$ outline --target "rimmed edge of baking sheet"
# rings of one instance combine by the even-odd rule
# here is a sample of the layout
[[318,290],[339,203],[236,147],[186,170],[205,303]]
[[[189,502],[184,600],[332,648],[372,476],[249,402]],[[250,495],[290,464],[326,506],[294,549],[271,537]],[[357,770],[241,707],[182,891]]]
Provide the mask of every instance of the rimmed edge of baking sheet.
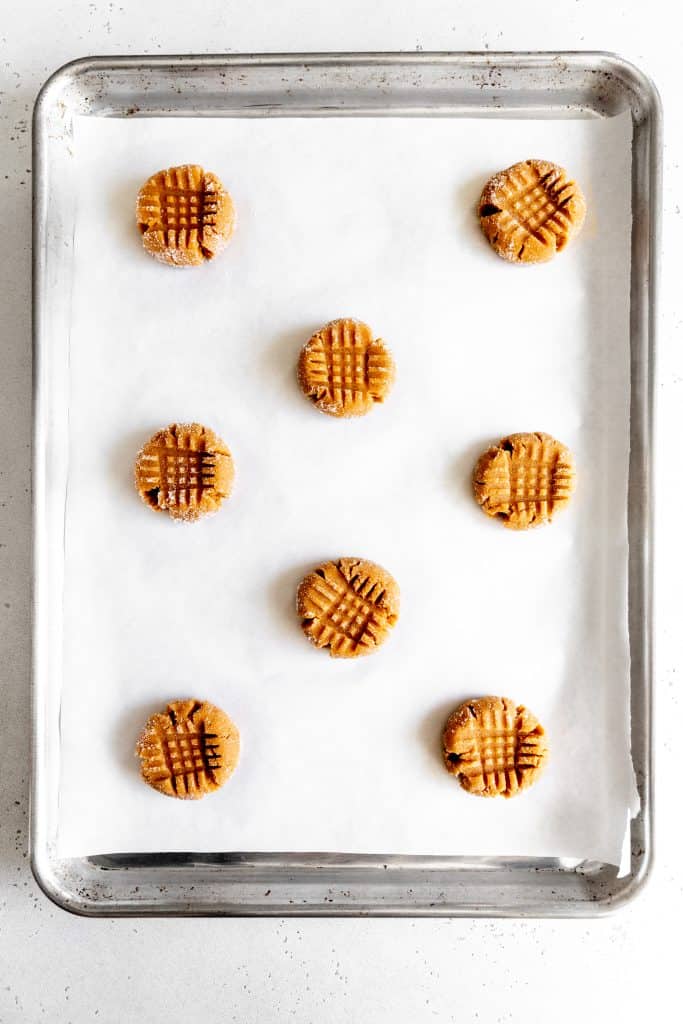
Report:
[[[603,53],[487,53],[248,55],[196,57],[87,58],[67,65],[47,80],[34,110],[34,437],[33,460],[34,557],[32,710],[31,864],[38,883],[58,906],[85,915],[322,915],[593,916],[625,904],[643,886],[652,861],[652,448],[655,315],[661,191],[661,106],[653,83],[635,67],[617,56]],[[60,643],[59,623],[49,616],[51,595],[59,592],[59,552],[50,551],[43,523],[46,474],[64,470],[46,459],[51,411],[46,388],[51,331],[68,328],[70,252],[52,253],[48,212],[68,217],[68,189],[63,188],[64,156],[69,146],[70,118],[75,114],[99,116],[447,116],[568,117],[611,116],[629,109],[633,122],[631,314],[631,448],[629,482],[629,626],[631,650],[631,747],[641,811],[630,823],[631,869],[620,878],[614,865],[533,858],[218,853],[138,854],[58,859],[54,839],[58,822],[57,773],[50,770],[59,744],[59,694],[51,659]]]

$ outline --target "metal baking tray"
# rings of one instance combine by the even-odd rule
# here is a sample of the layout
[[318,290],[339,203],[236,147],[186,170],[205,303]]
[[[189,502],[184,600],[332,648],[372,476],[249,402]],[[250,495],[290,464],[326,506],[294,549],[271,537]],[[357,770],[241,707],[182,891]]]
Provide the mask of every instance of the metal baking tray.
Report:
[[[356,915],[585,916],[602,914],[628,901],[643,885],[652,860],[652,446],[654,337],[661,185],[661,113],[657,91],[645,75],[621,58],[605,53],[484,53],[349,54],[88,58],[67,65],[50,77],[39,95],[34,111],[34,423],[33,478],[34,544],[31,855],[34,876],[47,895],[64,909],[87,915]],[[498,118],[611,117],[630,110],[633,126],[632,171],[633,214],[630,292],[631,423],[628,503],[631,682],[631,749],[641,808],[631,825],[631,868],[623,878],[609,864],[548,858],[389,856],[331,854],[172,853],[95,856],[63,860],[56,854],[59,807],[61,608],[63,549],[58,526],[46,511],[46,481],[65,470],[67,454],[54,439],[68,414],[63,386],[67,368],[74,196],[67,164],[73,115],[106,117],[469,116]]]

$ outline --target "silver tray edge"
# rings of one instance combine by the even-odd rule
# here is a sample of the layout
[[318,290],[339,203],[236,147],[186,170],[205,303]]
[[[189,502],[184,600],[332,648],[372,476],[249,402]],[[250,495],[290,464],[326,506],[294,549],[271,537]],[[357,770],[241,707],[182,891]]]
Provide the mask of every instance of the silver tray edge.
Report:
[[[487,53],[295,54],[129,57],[93,57],[74,61],[55,72],[43,86],[34,109],[33,341],[34,377],[33,515],[34,519],[33,578],[32,762],[30,852],[33,874],[46,895],[64,909],[89,916],[271,914],[413,916],[596,916],[623,905],[642,889],[652,865],[652,679],[652,461],[656,303],[661,210],[661,104],[654,84],[635,66],[609,53]],[[168,71],[181,74],[212,68],[326,68],[383,67],[420,69],[458,66],[483,75],[498,67],[561,74],[567,68],[586,75],[610,76],[603,99],[598,91],[594,110],[600,117],[616,100],[630,108],[634,123],[634,228],[632,244],[631,314],[632,382],[632,477],[641,481],[629,494],[629,598],[632,660],[632,742],[642,810],[632,829],[632,872],[620,880],[607,865],[565,866],[561,861],[493,857],[471,858],[347,857],[343,855],[155,854],[57,860],[48,827],[50,795],[46,784],[47,698],[49,680],[42,671],[44,603],[40,585],[46,556],[39,518],[45,491],[44,343],[46,222],[47,126],[55,105],[81,113],[96,101],[79,91],[86,77],[110,72]],[[636,231],[635,210],[645,209],[648,223]],[[565,886],[569,877],[582,880],[580,885]]]

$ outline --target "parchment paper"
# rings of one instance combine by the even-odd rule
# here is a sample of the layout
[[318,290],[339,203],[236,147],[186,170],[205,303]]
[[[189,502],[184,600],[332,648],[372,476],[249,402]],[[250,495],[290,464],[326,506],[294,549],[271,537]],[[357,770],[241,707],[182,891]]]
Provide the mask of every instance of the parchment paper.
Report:
[[[70,465],[67,497],[60,855],[179,850],[306,851],[565,856],[618,862],[636,797],[630,760],[625,507],[629,435],[628,310],[631,129],[626,117],[612,120],[294,119],[80,119],[75,128],[73,172],[79,184],[70,360]],[[473,209],[489,174],[529,155],[565,164],[586,190],[589,212],[581,238],[549,265],[519,268],[497,259],[481,235]],[[503,693],[530,707],[548,729],[553,759],[535,789],[509,802],[468,797],[442,768],[438,744],[445,716],[459,701],[486,693]],[[296,582],[318,561],[342,555],[365,556],[389,568],[402,588],[402,617],[386,647],[366,660],[334,661],[305,642],[293,611]],[[207,699],[225,708],[242,730],[242,757],[235,775],[220,792],[195,804],[164,798],[139,782],[133,745],[149,713],[185,695]],[[145,255],[134,227],[135,191],[151,172],[182,162],[199,162],[219,175],[234,197],[238,220],[235,238],[222,256],[200,269],[173,270]],[[470,476],[477,454],[506,433],[544,429],[574,449],[580,475],[575,501],[550,527],[516,535],[483,516],[471,497]],[[150,512],[134,493],[132,471],[137,450],[153,431],[171,422],[192,420],[212,426],[231,447],[237,468],[234,495],[216,517],[183,526]],[[338,421],[318,413],[298,394],[294,369],[299,348],[318,326],[345,314],[365,320],[391,346],[399,374],[389,402],[358,421]]]

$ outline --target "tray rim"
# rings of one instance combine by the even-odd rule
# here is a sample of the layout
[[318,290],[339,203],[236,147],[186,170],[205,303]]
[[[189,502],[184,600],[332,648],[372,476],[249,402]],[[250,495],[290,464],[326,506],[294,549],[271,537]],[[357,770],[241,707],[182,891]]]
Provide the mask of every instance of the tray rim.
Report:
[[[652,449],[654,406],[654,354],[661,205],[661,103],[655,84],[635,65],[613,53],[602,51],[492,51],[378,52],[352,52],[123,56],[84,57],[68,62],[49,76],[36,98],[33,117],[33,496],[33,584],[32,607],[33,647],[31,682],[31,740],[32,756],[29,853],[32,871],[40,888],[57,906],[83,916],[303,915],[308,916],[602,916],[626,904],[641,891],[652,869],[652,736],[653,672],[652,631]],[[96,885],[88,892],[88,880],[97,872],[145,870],[139,863],[147,855],[160,865],[190,868],[213,863],[253,869],[273,859],[297,888],[316,867],[354,872],[407,866],[399,890],[418,873],[437,869],[430,861],[467,870],[467,864],[493,871],[568,871],[556,859],[475,857],[439,858],[332,854],[180,854],[121,855],[58,861],[43,827],[42,811],[47,799],[40,756],[46,725],[41,697],[48,681],[39,679],[36,670],[41,610],[36,582],[44,559],[37,525],[44,467],[40,464],[43,398],[40,371],[42,364],[42,307],[45,285],[41,255],[45,241],[46,201],[42,185],[46,172],[42,140],[49,111],[58,102],[67,110],[66,90],[93,72],[167,69],[185,71],[222,67],[318,67],[463,65],[487,70],[496,65],[549,69],[559,61],[586,71],[598,61],[614,77],[636,124],[646,124],[649,134],[647,145],[648,229],[645,245],[649,257],[642,285],[645,303],[640,326],[648,335],[644,421],[648,453],[642,510],[643,556],[640,579],[642,650],[644,756],[639,786],[641,796],[642,846],[635,870],[602,892],[574,902],[536,906],[499,904],[461,907],[445,900],[435,905],[394,901],[344,904],[323,900],[290,900],[286,903],[220,901],[193,906],[184,899],[162,896],[128,904],[96,895]],[[631,342],[638,326],[631,311]],[[69,868],[82,883],[80,888],[69,875]],[[633,297],[635,272],[632,265],[631,293]],[[382,875],[367,884],[376,886]]]

